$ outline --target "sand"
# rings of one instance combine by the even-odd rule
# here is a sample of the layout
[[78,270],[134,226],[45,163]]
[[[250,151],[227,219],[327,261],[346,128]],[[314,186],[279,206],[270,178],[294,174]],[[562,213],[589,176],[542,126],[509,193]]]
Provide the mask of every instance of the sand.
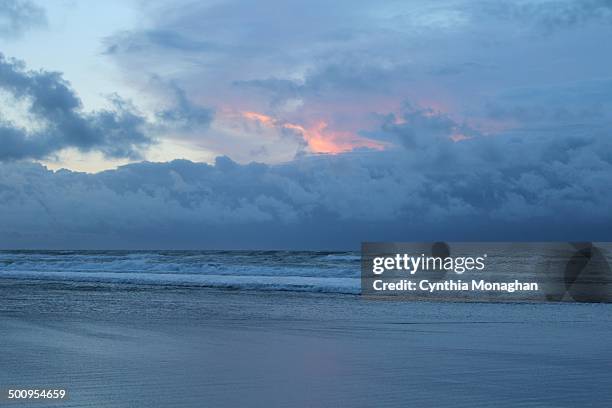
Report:
[[[209,289],[0,280],[0,388],[66,388],[70,399],[50,406],[77,407],[316,407],[612,407],[612,304],[513,304],[398,302],[366,300],[358,296],[308,293],[236,291]],[[48,406],[43,402],[10,404],[0,400],[0,406]]]

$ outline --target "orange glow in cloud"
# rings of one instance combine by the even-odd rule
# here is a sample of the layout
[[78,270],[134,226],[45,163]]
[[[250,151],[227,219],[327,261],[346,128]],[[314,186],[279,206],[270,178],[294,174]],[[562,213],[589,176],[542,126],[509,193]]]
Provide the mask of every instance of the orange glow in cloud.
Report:
[[274,125],[276,121],[271,117],[266,115],[254,112],[245,112],[244,111],[243,116],[250,120],[258,121],[266,125],[272,126]]
[[385,144],[374,140],[358,136],[350,132],[336,131],[330,130],[326,122],[320,121],[308,128],[297,124],[279,121],[267,115],[255,112],[244,112],[243,116],[250,120],[257,121],[266,126],[290,129],[300,133],[313,153],[339,154],[351,151],[358,148],[367,148],[375,150],[385,150]]

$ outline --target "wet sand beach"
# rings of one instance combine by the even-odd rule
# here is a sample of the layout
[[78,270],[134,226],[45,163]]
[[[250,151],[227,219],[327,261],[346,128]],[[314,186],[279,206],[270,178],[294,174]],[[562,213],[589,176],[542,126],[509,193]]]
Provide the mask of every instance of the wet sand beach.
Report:
[[66,388],[70,399],[53,404],[0,401],[1,406],[126,407],[354,407],[578,407],[612,407],[612,304],[510,304],[405,302],[375,301],[352,295],[282,292],[265,292],[175,287],[29,281],[4,279],[0,281],[0,388]]

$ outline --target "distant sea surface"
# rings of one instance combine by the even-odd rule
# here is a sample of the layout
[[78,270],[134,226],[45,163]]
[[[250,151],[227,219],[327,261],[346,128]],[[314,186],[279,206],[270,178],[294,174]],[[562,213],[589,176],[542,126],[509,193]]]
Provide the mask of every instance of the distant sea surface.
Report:
[[360,257],[358,252],[267,251],[0,251],[0,278],[36,280],[162,285],[193,286],[234,289],[269,290],[357,294],[360,287]]

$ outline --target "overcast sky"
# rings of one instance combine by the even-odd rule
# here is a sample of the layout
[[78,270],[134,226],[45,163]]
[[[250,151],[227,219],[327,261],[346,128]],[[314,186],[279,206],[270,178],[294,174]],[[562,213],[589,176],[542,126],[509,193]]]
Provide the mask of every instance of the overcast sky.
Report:
[[604,0],[460,1],[247,1],[60,1],[0,0],[0,247],[345,248],[356,248],[361,240],[572,240],[612,240],[612,41],[612,2]]

